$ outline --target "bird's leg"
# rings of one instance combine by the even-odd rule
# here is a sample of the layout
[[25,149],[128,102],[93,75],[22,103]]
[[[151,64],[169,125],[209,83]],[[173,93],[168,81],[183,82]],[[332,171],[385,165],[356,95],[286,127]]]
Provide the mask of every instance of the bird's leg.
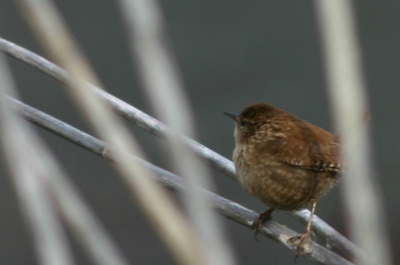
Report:
[[293,244],[294,243],[297,241],[299,242],[297,244],[296,257],[304,250],[304,243],[310,238],[311,232],[311,228],[312,222],[314,215],[316,207],[317,202],[315,200],[312,205],[310,217],[307,224],[305,233],[302,234],[298,236],[292,237],[288,240],[288,242]]
[[257,219],[256,218],[252,225],[252,228],[254,232],[254,236],[256,237],[257,240],[257,235],[259,226],[265,222],[266,220],[271,219],[271,214],[274,210],[274,208],[271,208],[266,211],[260,214]]

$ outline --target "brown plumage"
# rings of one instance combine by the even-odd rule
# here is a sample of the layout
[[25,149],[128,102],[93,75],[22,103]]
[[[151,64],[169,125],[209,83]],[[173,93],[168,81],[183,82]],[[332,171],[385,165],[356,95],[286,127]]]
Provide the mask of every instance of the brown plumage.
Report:
[[[312,204],[312,215],[315,210],[316,203],[338,180],[340,168],[338,157],[338,143],[334,135],[321,128],[299,119],[287,112],[264,103],[255,103],[245,108],[239,116],[228,113],[224,113],[229,117],[235,120],[235,131],[234,131],[236,146],[233,153],[233,157],[239,181],[246,190],[272,208],[260,215],[253,225],[256,234],[258,226],[268,218],[274,209],[291,211],[305,208]],[[310,221],[304,234],[299,237],[298,252],[310,234],[312,216]]]

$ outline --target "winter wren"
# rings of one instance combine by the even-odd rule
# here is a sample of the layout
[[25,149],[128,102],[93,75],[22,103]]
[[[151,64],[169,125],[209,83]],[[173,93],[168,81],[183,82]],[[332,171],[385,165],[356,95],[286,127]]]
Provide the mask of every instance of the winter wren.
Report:
[[338,142],[334,135],[321,128],[295,117],[289,113],[264,103],[254,103],[245,108],[239,116],[229,113],[224,114],[236,121],[234,133],[236,145],[233,154],[233,159],[237,173],[238,179],[245,189],[266,204],[271,207],[267,212],[262,213],[254,223],[253,227],[255,234],[260,224],[269,218],[273,210],[277,209],[289,211],[302,209],[312,205],[311,215],[305,233],[295,238],[290,238],[293,242],[299,240],[297,246],[298,254],[302,249],[303,245],[310,235],[311,231],[311,223],[315,209],[316,203],[338,180],[340,168],[338,156]]

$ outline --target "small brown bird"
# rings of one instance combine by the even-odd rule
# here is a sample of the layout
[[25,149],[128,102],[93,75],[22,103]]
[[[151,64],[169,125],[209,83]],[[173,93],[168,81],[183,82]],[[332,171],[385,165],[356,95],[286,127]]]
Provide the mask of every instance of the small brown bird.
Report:
[[338,181],[340,168],[341,168],[338,157],[338,143],[335,136],[321,128],[299,119],[287,112],[264,103],[257,103],[247,106],[239,116],[229,113],[223,113],[236,121],[234,134],[236,145],[233,154],[233,158],[239,181],[245,189],[266,204],[271,208],[260,215],[253,224],[254,233],[257,233],[258,227],[265,221],[270,218],[273,210],[277,209],[289,211],[302,209],[312,205],[311,214],[305,233],[297,237],[289,239],[292,243],[298,241],[297,248],[297,255],[303,250],[303,245],[310,236],[311,230],[311,222],[314,214],[317,201]]

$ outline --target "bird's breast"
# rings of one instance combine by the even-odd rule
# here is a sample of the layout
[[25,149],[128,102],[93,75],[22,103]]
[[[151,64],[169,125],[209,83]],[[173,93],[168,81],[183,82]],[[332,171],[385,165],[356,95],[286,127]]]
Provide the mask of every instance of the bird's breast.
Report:
[[324,195],[336,182],[335,173],[331,172],[322,172],[314,171],[296,166],[286,164],[280,161],[273,156],[266,153],[261,155],[248,146],[243,146],[237,145],[234,151],[233,157],[239,181],[246,190],[268,205],[277,209],[290,210],[300,209],[306,207],[315,200]]

